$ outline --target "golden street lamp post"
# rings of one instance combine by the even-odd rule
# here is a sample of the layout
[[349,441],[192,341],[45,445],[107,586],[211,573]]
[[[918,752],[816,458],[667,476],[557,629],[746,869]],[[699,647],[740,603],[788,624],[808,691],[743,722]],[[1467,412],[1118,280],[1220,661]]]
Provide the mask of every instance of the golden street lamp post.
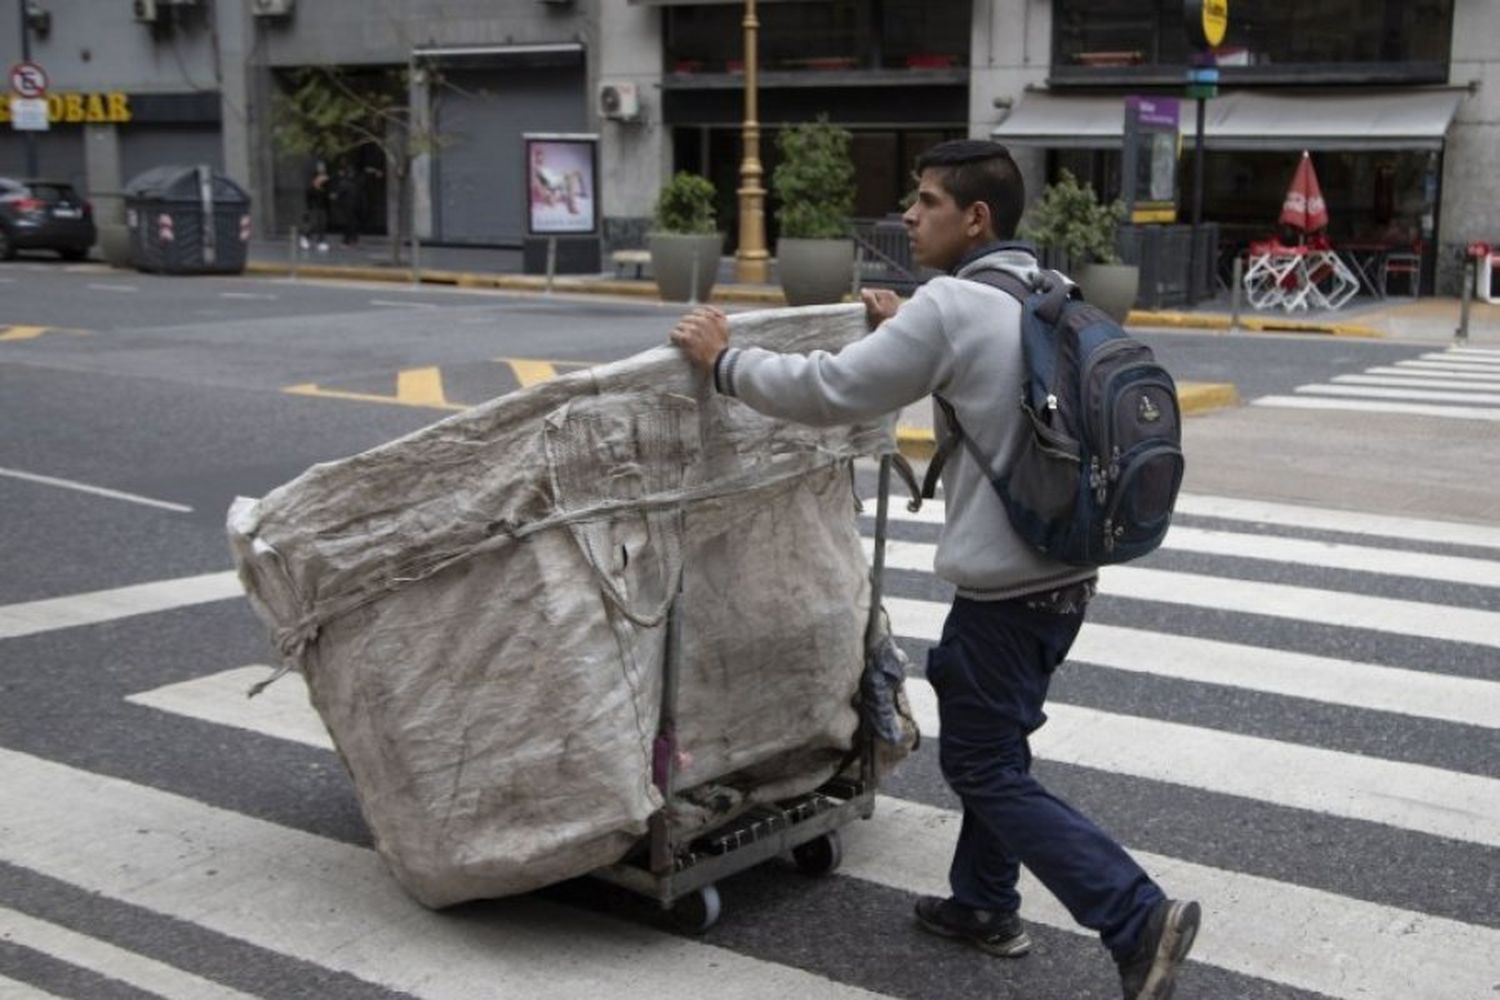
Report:
[[746,0],[744,22],[745,117],[742,128],[743,154],[741,169],[741,185],[738,189],[739,203],[739,244],[737,253],[736,276],[738,281],[748,283],[765,283],[768,279],[768,254],[765,243],[764,202],[766,193],[762,186],[763,170],[759,157],[760,133],[757,104],[757,73],[758,69],[756,0]]

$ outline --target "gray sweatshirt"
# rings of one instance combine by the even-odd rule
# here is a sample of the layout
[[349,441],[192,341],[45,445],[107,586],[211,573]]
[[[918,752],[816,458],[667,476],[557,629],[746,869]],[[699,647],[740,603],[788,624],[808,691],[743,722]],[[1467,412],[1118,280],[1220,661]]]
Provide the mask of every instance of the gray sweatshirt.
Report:
[[[863,421],[895,411],[932,393],[940,395],[954,407],[960,424],[997,471],[1007,466],[1019,449],[1025,429],[1019,402],[1023,378],[1019,302],[1010,294],[965,278],[979,270],[1002,269],[1029,281],[1037,268],[1036,258],[1022,250],[1006,248],[967,264],[956,277],[938,277],[928,282],[872,333],[835,354],[819,350],[806,355],[777,353],[758,348],[729,349],[717,364],[719,390],[771,416],[816,425]],[[935,559],[936,574],[955,585],[961,597],[995,601],[1094,577],[1096,570],[1065,565],[1034,550],[1014,533],[1000,499],[967,447],[954,448],[941,475],[947,511]],[[941,409],[934,404],[934,424],[940,442],[952,435]]]

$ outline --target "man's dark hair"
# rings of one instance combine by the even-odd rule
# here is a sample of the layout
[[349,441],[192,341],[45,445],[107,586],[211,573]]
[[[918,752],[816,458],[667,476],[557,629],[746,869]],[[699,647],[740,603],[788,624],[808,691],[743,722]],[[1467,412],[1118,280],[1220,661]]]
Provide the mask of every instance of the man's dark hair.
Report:
[[918,175],[930,168],[938,170],[941,186],[953,197],[960,208],[966,208],[978,200],[988,204],[996,238],[1013,239],[1024,209],[1025,199],[1024,181],[1018,168],[1005,145],[985,140],[960,139],[939,143],[918,156],[915,169]]

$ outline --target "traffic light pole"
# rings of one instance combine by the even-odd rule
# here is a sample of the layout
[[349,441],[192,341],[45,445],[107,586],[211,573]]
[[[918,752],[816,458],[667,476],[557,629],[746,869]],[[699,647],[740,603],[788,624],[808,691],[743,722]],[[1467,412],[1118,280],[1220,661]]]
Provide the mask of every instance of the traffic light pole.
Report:
[[[29,4],[28,0],[17,0],[20,18],[20,30],[22,62],[30,62],[30,43]],[[37,139],[35,131],[27,130],[25,134],[26,160],[27,178],[35,178],[38,173],[38,162]]]

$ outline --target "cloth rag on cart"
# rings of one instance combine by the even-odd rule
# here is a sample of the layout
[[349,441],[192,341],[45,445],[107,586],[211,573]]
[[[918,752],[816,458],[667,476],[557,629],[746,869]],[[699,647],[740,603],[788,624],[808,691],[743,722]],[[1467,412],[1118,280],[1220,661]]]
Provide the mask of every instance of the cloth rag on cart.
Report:
[[[513,392],[360,455],[314,467],[261,499],[236,499],[227,527],[239,576],[287,665],[300,672],[348,770],[377,848],[400,884],[428,907],[522,892],[618,861],[639,840],[663,799],[651,780],[668,609],[681,579],[684,645],[677,708],[682,825],[704,826],[755,804],[810,792],[847,761],[856,727],[855,699],[864,662],[869,573],[853,513],[852,460],[893,450],[894,419],[822,429],[776,421],[712,392],[674,347],[664,347]],[[736,342],[786,351],[835,350],[865,333],[862,306],[831,306],[740,314],[730,320]]]

